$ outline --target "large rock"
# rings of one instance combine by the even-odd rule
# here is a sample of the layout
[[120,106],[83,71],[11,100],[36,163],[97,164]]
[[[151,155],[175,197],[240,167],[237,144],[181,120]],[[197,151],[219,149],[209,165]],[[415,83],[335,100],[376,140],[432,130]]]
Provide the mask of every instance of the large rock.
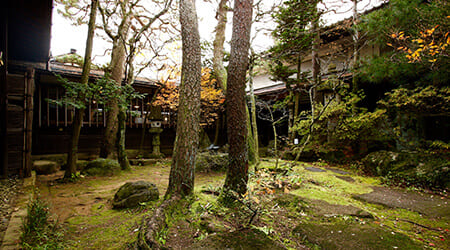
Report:
[[155,184],[149,182],[143,181],[138,181],[136,182],[128,182],[121,186],[118,190],[114,196],[113,203],[113,208],[130,208],[138,206],[140,202],[145,202],[157,200],[159,197],[159,192]]
[[46,175],[55,173],[60,169],[60,165],[55,161],[42,160],[38,160],[33,162],[33,168],[36,172],[36,174],[41,175]]
[[84,168],[81,172],[81,174],[85,175],[94,176],[111,176],[115,174],[120,171],[120,166],[119,164],[116,160],[99,158],[99,159],[94,160],[87,163]]
[[201,172],[218,171],[226,170],[228,165],[228,154],[222,153],[203,152],[198,154],[197,153],[197,157],[195,165],[195,169],[197,172]]

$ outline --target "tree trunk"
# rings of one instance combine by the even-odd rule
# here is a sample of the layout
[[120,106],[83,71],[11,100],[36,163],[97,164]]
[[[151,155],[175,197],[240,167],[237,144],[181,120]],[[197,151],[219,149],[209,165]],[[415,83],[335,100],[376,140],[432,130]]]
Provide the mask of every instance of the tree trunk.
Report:
[[[110,76],[110,78],[120,85],[122,81],[125,70],[126,54],[125,44],[125,40],[128,35],[130,24],[130,18],[127,14],[123,23],[125,25],[120,25],[118,30],[118,34],[113,38],[113,46],[112,50],[110,66],[108,67],[107,72]],[[102,144],[101,143],[100,156],[102,158],[112,158],[116,148],[117,135],[118,131],[118,119],[119,109],[117,100],[112,98],[107,104],[108,108],[106,115],[106,126]]]
[[227,74],[223,64],[224,51],[225,33],[226,26],[227,20],[227,4],[228,0],[220,0],[217,12],[216,14],[216,18],[218,21],[216,28],[215,38],[213,44],[213,69],[215,73],[217,81],[219,85],[224,91],[226,90]]
[[[72,178],[75,173],[76,175],[76,165],[78,149],[78,145],[85,109],[75,110],[75,116],[72,129],[72,135],[70,139],[67,161],[67,168],[65,172],[64,178],[68,179]],[[91,57],[93,45],[93,41],[95,28],[95,22],[98,3],[98,0],[91,0],[91,9],[90,18],[88,26],[88,34],[86,42],[86,48],[81,80],[81,84],[87,85],[89,78],[91,63]]]
[[231,52],[228,70],[227,91],[226,95],[227,105],[227,127],[228,141],[230,146],[229,153],[229,164],[226,178],[224,186],[224,194],[227,195],[229,191],[233,191],[242,196],[247,191],[248,173],[247,137],[247,121],[245,97],[245,92],[246,74],[248,66],[248,56],[250,44],[250,36],[252,20],[252,0],[235,0],[234,4],[233,25],[231,44]]
[[256,156],[255,143],[253,135],[251,122],[250,113],[248,106],[246,105],[246,112],[247,120],[246,118],[247,124],[247,143],[248,159],[248,163],[251,164],[256,164]]
[[[320,70],[320,64],[318,50],[319,52],[319,46],[320,40],[318,18],[314,21],[313,26],[314,38],[312,46],[312,68],[313,88],[315,89],[319,83],[320,82],[319,78]],[[316,91],[314,90],[313,93],[314,97],[314,101],[318,101],[316,99]]]
[[254,74],[253,70],[254,62],[252,61],[249,68],[249,78],[250,96],[251,120],[251,129],[253,137],[253,141],[255,156],[255,164],[258,165],[260,160],[259,157],[259,143],[257,126],[256,119],[256,103],[254,94],[253,81],[253,74]]
[[118,131],[117,146],[118,152],[117,150],[118,157],[118,161],[120,165],[122,170],[129,170],[131,169],[126,152],[125,143],[126,122],[126,114],[125,110],[120,110],[118,116]]
[[182,40],[182,72],[179,99],[176,136],[168,187],[166,194],[167,197],[173,194],[184,196],[191,194],[194,188],[194,171],[196,156],[198,149],[199,142],[200,116],[201,67],[200,37],[198,30],[198,23],[195,4],[195,0],[180,0],[180,16]]
[[353,18],[352,18],[354,34],[353,32],[353,48],[354,46],[353,55],[353,70],[352,85],[352,89],[353,93],[355,93],[359,90],[356,74],[356,70],[358,69],[359,59],[359,33],[356,26],[358,18],[358,14],[357,5],[358,0],[353,0],[353,5],[354,3],[353,10]]
[[[216,13],[216,18],[218,21],[215,31],[215,38],[213,44],[213,68],[218,84],[223,91],[226,91],[227,73],[225,68],[223,64],[224,50],[225,34],[227,19],[227,4],[228,0],[220,0],[217,12]],[[225,115],[223,115],[216,120],[216,129],[215,136],[213,144],[218,145],[220,126],[221,119],[225,119]]]
[[[293,123],[295,123],[295,121],[298,117],[300,111],[299,109],[300,101],[300,97],[299,88],[301,83],[302,77],[301,66],[302,62],[302,58],[300,54],[299,54],[297,58],[297,74],[296,81],[297,79],[296,85],[299,86],[295,89],[294,94],[294,98],[293,117]],[[293,131],[289,134],[293,137],[289,138],[292,143],[294,140],[297,136],[296,132]],[[292,127],[288,128],[291,129],[291,128]]]

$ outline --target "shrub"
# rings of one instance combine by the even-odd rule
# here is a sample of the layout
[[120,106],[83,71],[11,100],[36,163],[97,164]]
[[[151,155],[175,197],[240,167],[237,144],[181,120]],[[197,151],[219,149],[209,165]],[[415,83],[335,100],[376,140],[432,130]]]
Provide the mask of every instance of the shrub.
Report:
[[402,186],[414,186],[432,189],[448,189],[450,186],[450,157],[448,153],[418,152],[410,152],[406,151],[398,153],[387,151],[380,151],[378,152],[374,152],[366,156],[362,161],[362,170],[367,173],[374,175],[383,177],[385,183],[390,184],[394,184]]
[[388,145],[388,142],[392,139],[387,121],[386,110],[377,110],[373,112],[367,112],[365,108],[360,108],[356,105],[365,97],[361,93],[357,94],[349,93],[344,89],[339,92],[339,96],[343,96],[341,101],[333,100],[328,105],[315,104],[314,124],[311,124],[311,112],[302,112],[299,119],[294,124],[293,129],[302,139],[298,145],[303,145],[311,130],[310,140],[304,149],[304,152],[309,152],[322,158],[333,161],[338,160],[356,158],[364,156],[374,144],[377,148],[381,145]]

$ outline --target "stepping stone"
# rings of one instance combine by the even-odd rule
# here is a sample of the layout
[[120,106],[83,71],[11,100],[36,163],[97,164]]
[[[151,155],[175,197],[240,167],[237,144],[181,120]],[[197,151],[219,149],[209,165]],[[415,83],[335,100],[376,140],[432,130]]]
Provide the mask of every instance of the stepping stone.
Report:
[[352,177],[348,176],[337,176],[335,177],[351,183],[355,182],[355,181]]
[[448,198],[444,198],[440,196],[431,194],[427,194],[412,192],[400,189],[396,189],[385,187],[372,187],[373,191],[367,194],[355,195],[354,198],[370,203],[379,204],[393,208],[401,208],[417,212],[435,218],[443,218],[450,219],[450,208],[448,202]]
[[306,170],[313,172],[326,172],[326,170],[320,168],[312,167],[305,167],[305,171]]
[[327,170],[329,170],[335,173],[345,175],[349,175],[350,173],[343,170],[332,168],[327,168]]
[[345,215],[349,216],[353,216],[361,218],[373,218],[373,215],[372,215],[366,211],[360,209],[351,205],[343,205],[331,204],[325,201],[319,200],[308,200],[308,203],[311,207],[312,212],[316,215],[328,217],[336,216],[341,215],[339,216]]

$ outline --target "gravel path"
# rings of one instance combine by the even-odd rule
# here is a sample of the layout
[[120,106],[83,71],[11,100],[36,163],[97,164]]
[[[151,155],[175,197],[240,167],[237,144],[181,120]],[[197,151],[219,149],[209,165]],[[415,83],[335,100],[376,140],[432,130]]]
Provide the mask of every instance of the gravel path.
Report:
[[20,189],[21,185],[21,181],[17,179],[2,179],[0,182],[0,247],[3,240],[4,234],[8,226],[11,215],[14,209],[14,203],[16,199]]

